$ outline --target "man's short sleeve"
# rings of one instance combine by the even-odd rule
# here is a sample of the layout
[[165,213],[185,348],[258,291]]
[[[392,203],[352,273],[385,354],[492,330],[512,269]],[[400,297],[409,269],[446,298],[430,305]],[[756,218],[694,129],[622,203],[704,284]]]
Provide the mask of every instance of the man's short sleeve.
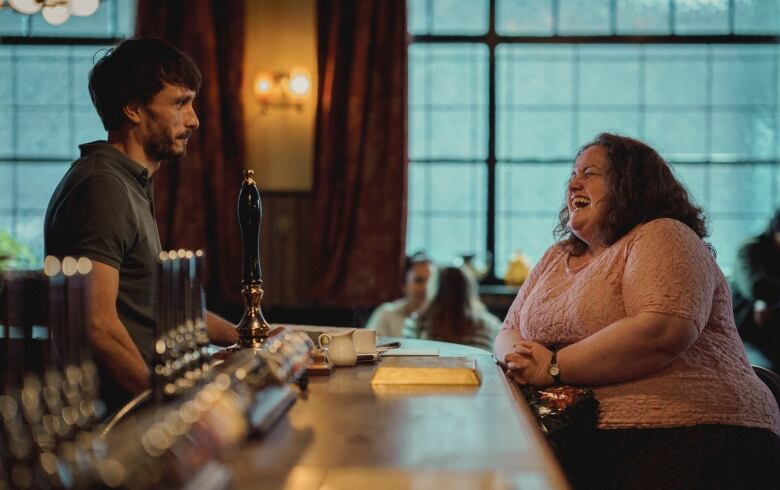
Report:
[[47,253],[58,255],[84,256],[119,269],[126,252],[137,240],[138,228],[125,185],[118,177],[109,174],[95,173],[80,180],[63,199],[55,211],[47,247]]

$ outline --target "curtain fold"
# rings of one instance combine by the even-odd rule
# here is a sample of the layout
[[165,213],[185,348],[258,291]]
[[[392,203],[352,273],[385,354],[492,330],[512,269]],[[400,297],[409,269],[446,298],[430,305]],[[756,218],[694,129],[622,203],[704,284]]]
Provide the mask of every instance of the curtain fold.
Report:
[[244,2],[215,0],[139,0],[135,35],[156,37],[174,45],[192,57],[202,72],[203,83],[194,105],[200,123],[189,142],[187,155],[182,161],[164,162],[154,178],[157,218],[163,249],[201,248],[206,251],[208,301],[211,308],[218,309],[241,303],[240,290],[242,252],[241,239],[236,213],[237,198],[245,162],[243,110],[241,102],[244,44]]
[[355,306],[370,305],[397,297],[402,279],[406,230],[407,154],[406,148],[407,114],[406,2],[391,0],[318,0],[318,59],[319,82],[312,204],[312,292],[314,300],[321,304],[336,306]]

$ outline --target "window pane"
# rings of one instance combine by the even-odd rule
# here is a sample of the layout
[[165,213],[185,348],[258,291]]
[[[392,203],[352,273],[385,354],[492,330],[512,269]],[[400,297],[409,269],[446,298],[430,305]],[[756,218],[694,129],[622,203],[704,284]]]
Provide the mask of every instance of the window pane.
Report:
[[[535,44],[507,42],[496,47],[496,155],[498,159],[496,189],[496,273],[502,275],[511,252],[520,247],[535,262],[553,241],[552,232],[562,198],[562,186],[577,148],[604,130],[644,139],[671,161],[676,174],[709,216],[719,263],[728,273],[738,242],[764,227],[770,211],[780,203],[780,120],[778,71],[780,52],[777,45],[634,44]],[[761,2],[746,0],[618,0],[572,1],[496,0],[496,30],[499,34],[524,36],[579,35],[628,34],[728,34],[731,20],[736,33],[778,33],[780,0]],[[460,93],[445,84],[468,75],[442,65],[437,71],[449,74],[444,85],[434,91],[424,65],[430,60],[419,56],[416,75],[410,60],[410,125],[416,128],[410,135],[410,155],[432,155],[438,139],[435,127],[446,128],[444,104],[454,115],[449,119],[458,127],[457,103],[446,101]],[[416,237],[428,234],[424,241],[415,239],[417,244],[438,247],[432,220],[448,213],[467,213],[462,201],[436,196],[432,186],[425,191],[410,182],[410,207],[422,217],[409,228]],[[459,130],[454,127],[446,129],[463,141],[479,129]],[[464,142],[449,142],[451,147],[467,153],[471,151]],[[414,141],[414,135],[427,132],[426,138]],[[424,179],[414,170],[409,179]]]
[[713,101],[720,106],[752,104],[757,106],[761,106],[773,101],[773,97],[777,89],[776,69],[778,61],[777,55],[778,51],[777,46],[715,46],[713,50]]
[[661,35],[670,33],[669,10],[669,0],[644,0],[639,2],[635,0],[617,0],[617,34],[656,34]]
[[19,109],[17,117],[18,124],[17,147],[16,156],[29,157],[53,158],[75,154],[70,142],[71,126],[65,122],[69,116],[67,109],[43,108]]
[[753,158],[777,158],[777,145],[776,141],[778,130],[776,126],[777,121],[770,108],[763,111],[718,110],[712,114],[712,155],[720,160],[748,159]]
[[583,8],[583,2],[580,0],[559,0],[559,17],[558,34],[571,35],[603,35],[612,33],[612,28],[610,20],[610,8],[611,0],[589,0],[587,4],[587,8]]
[[42,162],[16,162],[16,188],[20,194],[16,204],[17,210],[45,213],[51,195],[70,165],[70,162]]
[[707,115],[705,111],[698,111],[678,112],[660,110],[645,114],[645,137],[648,143],[668,158],[673,159],[677,158],[702,160],[706,158],[707,150],[707,134],[703,130],[706,126]]
[[573,73],[574,51],[573,46],[527,45],[512,45],[504,44],[497,47],[496,54],[497,91],[499,104],[571,104],[573,93]]
[[554,155],[558,157],[570,155],[574,146],[570,110],[574,93],[573,65],[574,53],[572,46],[500,45],[496,51],[497,109],[496,119],[497,156],[501,159],[545,158]]
[[15,225],[12,233],[17,240],[26,245],[29,246],[34,256],[41,262],[43,257],[43,230],[45,214],[44,210],[40,211],[28,212],[18,212],[14,220]]
[[497,124],[497,130],[499,157],[503,159],[514,159],[545,158],[549,157],[562,158],[572,155],[577,144],[573,137],[572,113],[567,110],[552,111],[538,110],[519,110],[500,115]]
[[468,159],[484,159],[487,155],[487,47],[479,44],[445,45],[420,45],[411,45],[409,52],[409,107],[410,121],[409,140],[411,159],[447,158]]
[[711,236],[707,239],[715,248],[717,261],[725,275],[729,275],[733,272],[734,264],[738,249],[742,242],[750,236],[758,234],[764,230],[772,214],[767,214],[766,216],[749,218],[734,218],[714,216],[709,221]]
[[6,163],[0,163],[0,213],[7,212],[13,209],[13,170],[12,166]]
[[[44,56],[28,57],[17,62],[15,85],[16,90],[15,100],[22,106],[42,106],[49,107],[53,105],[60,105],[67,104],[68,98],[68,56]],[[42,46],[41,50],[45,52],[46,48]],[[51,83],[57,80],[61,83]]]
[[[616,133],[631,136],[635,136],[640,134],[641,116],[635,107],[631,110],[621,109],[583,109],[579,112],[577,125],[578,131],[575,140],[575,146],[578,147],[593,139],[597,134],[604,132]],[[572,161],[574,155],[572,152]]]
[[701,106],[707,104],[707,51],[705,47],[697,46],[649,46],[646,48],[645,85],[644,97],[648,106],[686,106],[690,107]]
[[772,213],[772,167],[768,165],[730,164],[720,164],[711,166],[711,192],[714,197],[709,204],[708,211],[713,215],[735,213]]
[[407,31],[411,34],[427,34],[430,32],[429,17],[427,10],[430,6],[430,0],[407,0]]
[[426,250],[437,262],[450,263],[461,255],[471,253],[484,256],[485,236],[486,169],[484,162],[437,164],[411,162],[410,175],[415,181],[410,183],[407,246],[408,250]]
[[77,146],[81,144],[91,142],[97,140],[105,140],[107,137],[107,133],[94,109],[79,109],[73,111],[72,115],[73,127],[73,138],[71,142],[72,149],[75,158],[78,151]]
[[706,184],[709,182],[710,166],[676,163],[672,163],[673,172],[678,179],[687,189],[690,197],[696,204],[703,207],[707,210],[709,209],[709,188]]
[[780,0],[735,0],[735,32],[741,34],[775,34],[780,32]]
[[592,46],[581,46],[578,52],[580,60],[578,89],[580,102],[587,104],[602,104],[612,106],[627,106],[636,107],[639,98],[640,80],[640,49],[635,46],[626,45]]
[[426,34],[456,34],[477,35],[486,33],[488,29],[489,17],[488,0],[408,0],[408,18],[407,29],[410,33],[419,35]]
[[499,34],[506,35],[553,35],[553,13],[551,1],[525,0],[496,0],[496,29]]
[[[92,105],[87,88],[88,71],[92,68],[95,53],[106,46],[80,46],[68,45],[67,37],[122,37],[133,32],[136,2],[132,0],[102,0],[98,12],[86,18],[72,18],[60,26],[49,26],[39,15],[13,17],[18,15],[6,9],[0,10],[0,31],[3,35],[60,37],[66,39],[61,45],[0,45],[0,224],[18,240],[28,245],[40,259],[43,251],[43,218],[52,192],[72,160],[78,155],[78,144],[105,138],[106,134]],[[20,29],[13,27],[19,19]],[[28,157],[35,161],[24,161]]]
[[14,138],[13,121],[13,116],[9,106],[0,105],[0,159],[5,158],[10,158],[13,154],[14,150],[14,146],[13,142]]
[[730,0],[708,0],[704,1],[694,0],[674,0],[675,11],[674,12],[674,34],[724,34],[729,33],[728,6]]
[[0,8],[0,35],[9,36],[20,36],[24,34],[24,29],[25,23],[28,19],[27,16],[18,13],[10,8]]
[[546,213],[553,212],[557,214],[565,200],[566,183],[572,168],[572,162],[524,164],[501,163],[498,167],[497,188],[497,212],[508,213],[521,211],[525,213]]

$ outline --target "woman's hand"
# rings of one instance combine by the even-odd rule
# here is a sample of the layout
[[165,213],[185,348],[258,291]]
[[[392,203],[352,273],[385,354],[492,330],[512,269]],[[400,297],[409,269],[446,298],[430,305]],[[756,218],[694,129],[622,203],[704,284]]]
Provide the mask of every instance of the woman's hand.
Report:
[[536,387],[545,387],[554,384],[554,380],[548,370],[552,356],[552,351],[537,342],[523,340],[513,345],[514,351],[506,355],[504,361],[508,367],[507,375],[521,385],[528,385]]

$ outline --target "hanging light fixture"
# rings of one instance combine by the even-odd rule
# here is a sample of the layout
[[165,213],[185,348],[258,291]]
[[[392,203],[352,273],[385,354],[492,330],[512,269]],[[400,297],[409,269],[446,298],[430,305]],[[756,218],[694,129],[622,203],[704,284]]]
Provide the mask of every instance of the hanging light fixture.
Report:
[[[20,14],[31,15],[41,12],[42,17],[51,25],[60,25],[67,21],[72,15],[85,17],[91,15],[96,12],[100,4],[100,0],[7,0],[7,5]],[[5,8],[4,1],[0,0],[0,8]]]

